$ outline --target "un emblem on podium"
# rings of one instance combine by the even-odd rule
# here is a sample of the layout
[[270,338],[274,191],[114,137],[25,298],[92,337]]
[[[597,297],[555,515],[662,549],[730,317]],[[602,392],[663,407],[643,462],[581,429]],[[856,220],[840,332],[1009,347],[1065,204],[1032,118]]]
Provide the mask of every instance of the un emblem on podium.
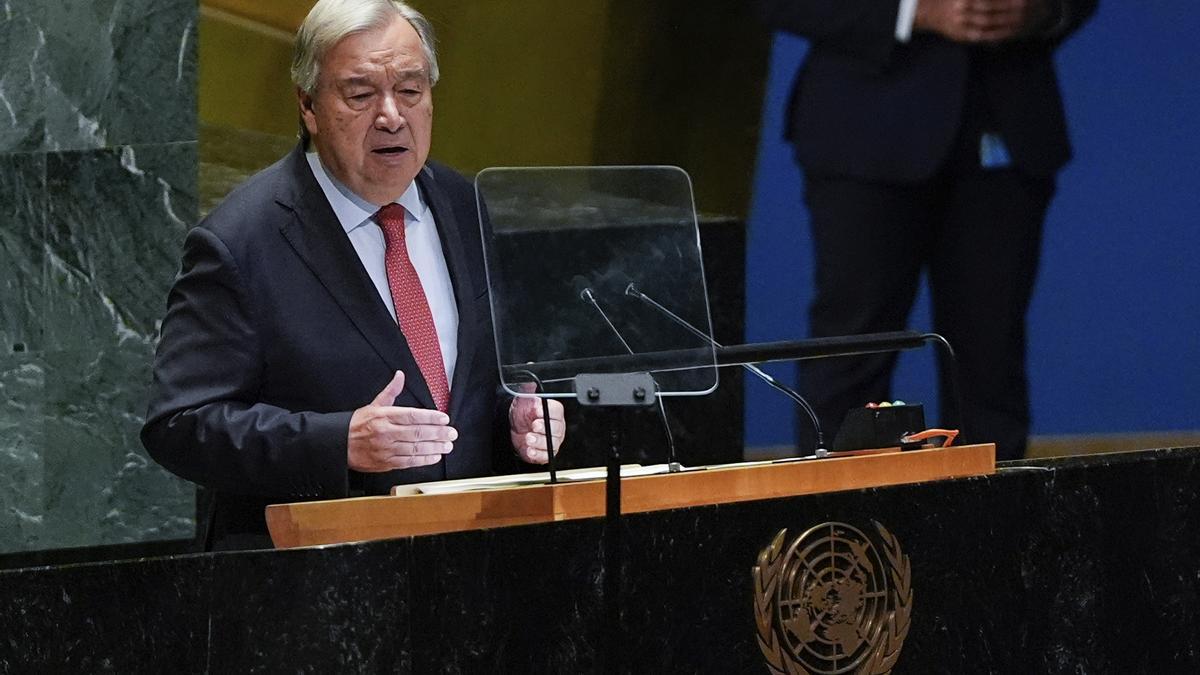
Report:
[[760,554],[753,570],[754,602],[759,645],[771,672],[776,675],[821,675],[860,674],[881,675],[893,669],[909,629],[913,597],[910,563],[894,535],[876,521],[874,538],[848,524],[831,522],[818,525],[788,542],[784,528]]

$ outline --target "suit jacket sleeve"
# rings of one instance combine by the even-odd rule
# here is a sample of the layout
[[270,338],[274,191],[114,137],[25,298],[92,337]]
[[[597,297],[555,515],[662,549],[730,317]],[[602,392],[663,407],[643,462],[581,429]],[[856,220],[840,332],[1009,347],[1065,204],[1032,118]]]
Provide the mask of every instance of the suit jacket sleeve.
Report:
[[857,61],[871,70],[881,70],[887,63],[896,45],[895,32],[900,0],[759,0],[757,4],[758,13],[766,26],[808,38],[814,44]]
[[347,435],[351,412],[321,413],[292,411],[258,402],[257,394],[264,375],[260,332],[255,329],[255,313],[228,248],[214,233],[202,226],[190,232],[185,242],[182,271],[170,294],[155,365],[150,407],[142,435],[143,443],[153,458],[177,475],[205,486],[234,493],[282,497],[339,497],[347,494]]

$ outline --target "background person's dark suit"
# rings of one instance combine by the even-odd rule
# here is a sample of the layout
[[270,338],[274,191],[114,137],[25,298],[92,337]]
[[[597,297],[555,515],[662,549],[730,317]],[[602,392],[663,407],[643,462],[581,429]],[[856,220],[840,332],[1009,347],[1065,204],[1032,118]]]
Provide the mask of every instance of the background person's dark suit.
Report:
[[[484,475],[493,472],[493,447],[508,448],[507,425],[496,399],[498,380],[475,197],[471,185],[454,172],[429,162],[416,179],[437,224],[459,314],[458,359],[451,387],[450,422],[460,434],[452,452],[430,467],[363,475],[347,468],[347,431],[353,411],[374,399],[398,369],[406,373],[406,385],[395,406],[434,408],[432,397],[398,327],[380,298],[299,149],[239,187],[186,237],[181,273],[170,294],[155,365],[155,376],[143,442],[156,460],[175,473],[215,491],[214,538],[230,547],[266,543],[263,509],[267,503],[386,493],[391,485]],[[239,542],[240,535],[259,535]]]
[[[1054,191],[1054,175],[1071,156],[1052,55],[1059,42],[1095,11],[1096,0],[1065,2],[1047,30],[1035,36],[991,46],[967,46],[931,33],[915,32],[907,45],[896,40],[898,0],[761,0],[759,9],[770,26],[804,36],[812,42],[810,52],[796,79],[789,110],[788,134],[806,178],[806,202],[811,214],[816,262],[816,296],[810,310],[811,333],[824,336],[904,329],[923,269],[929,274],[935,331],[945,335],[957,350],[964,397],[965,441],[997,441],[1000,459],[1019,457],[1024,451],[1030,421],[1025,364],[1025,318],[1036,273],[1043,217]],[[849,408],[889,398],[894,354],[860,358],[808,361],[802,371],[804,383],[826,426],[833,431]],[[981,167],[980,141],[984,131],[1000,136],[1011,160]]]

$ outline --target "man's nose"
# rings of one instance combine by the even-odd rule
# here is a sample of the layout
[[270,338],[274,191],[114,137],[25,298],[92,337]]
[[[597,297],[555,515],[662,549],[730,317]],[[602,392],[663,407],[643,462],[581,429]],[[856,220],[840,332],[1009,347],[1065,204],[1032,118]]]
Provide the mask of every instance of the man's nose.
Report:
[[398,131],[403,128],[406,122],[402,109],[395,95],[389,93],[381,98],[381,102],[375,122],[377,128],[386,131],[393,133]]

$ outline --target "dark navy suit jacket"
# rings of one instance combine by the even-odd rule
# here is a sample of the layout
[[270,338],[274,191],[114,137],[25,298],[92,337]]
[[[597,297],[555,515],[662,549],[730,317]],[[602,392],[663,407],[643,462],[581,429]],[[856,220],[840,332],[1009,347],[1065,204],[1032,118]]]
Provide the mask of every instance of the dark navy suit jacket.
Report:
[[1067,0],[1056,6],[1061,20],[1045,35],[988,47],[970,47],[929,34],[915,33],[907,45],[894,39],[899,0],[759,0],[761,16],[770,27],[808,37],[812,47],[792,89],[787,136],[794,144],[799,162],[808,174],[887,182],[913,182],[931,177],[949,153],[961,124],[969,73],[986,94],[992,123],[1007,145],[1014,164],[1033,175],[1051,175],[1068,161],[1071,153],[1052,55],[1054,48],[1096,10],[1097,0]]
[[339,498],[358,493],[383,494],[394,484],[484,475],[493,471],[495,439],[507,436],[496,423],[498,379],[475,196],[472,186],[455,172],[431,163],[416,178],[437,223],[459,313],[458,359],[451,387],[450,418],[460,435],[452,452],[432,467],[377,474],[358,474],[347,467],[347,433],[352,411],[371,402],[397,369],[405,372],[406,384],[395,405],[434,408],[433,400],[402,335],[376,291],[305,160],[302,147],[297,149],[238,188],[186,237],[181,273],[171,291],[156,358],[151,400],[141,439],[151,455],[170,471],[215,491],[217,534],[266,532],[262,508],[272,502]]

